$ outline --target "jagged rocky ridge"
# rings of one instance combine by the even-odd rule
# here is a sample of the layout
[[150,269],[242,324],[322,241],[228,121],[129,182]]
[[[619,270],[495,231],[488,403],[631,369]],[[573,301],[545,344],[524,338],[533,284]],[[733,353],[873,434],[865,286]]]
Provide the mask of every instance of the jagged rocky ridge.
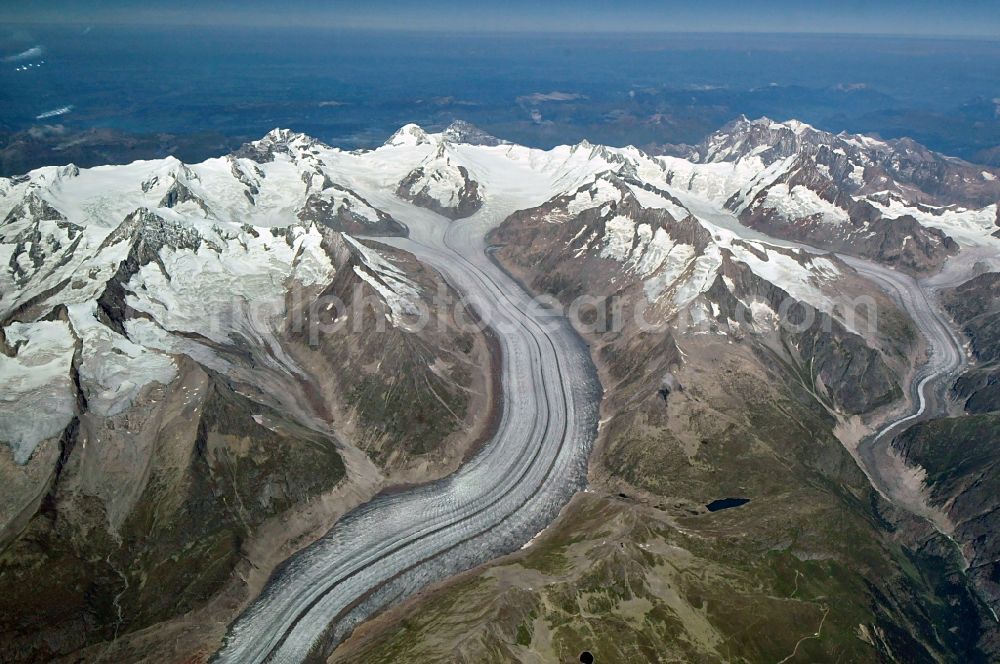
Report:
[[945,219],[953,215],[975,216],[975,224],[992,225],[1000,198],[1000,180],[995,169],[979,167],[932,152],[908,139],[882,141],[868,137],[824,132],[799,122],[778,123],[765,118],[753,122],[743,117],[710,136],[687,156],[702,169],[665,157],[673,184],[699,191],[711,189],[726,197],[726,206],[738,213],[743,223],[776,237],[871,258],[918,273],[934,270],[958,250],[957,237],[950,236]]
[[933,207],[950,205],[979,208],[988,206],[1000,200],[1000,179],[994,179],[995,171],[936,153],[907,138],[885,140],[847,133],[833,134],[794,120],[783,123],[764,118],[753,120],[741,117],[708,137],[691,151],[692,160],[701,163],[733,162],[755,154],[766,167],[791,158],[812,161],[819,170],[828,169],[832,181],[854,193],[865,195],[886,192],[899,195],[911,203]]

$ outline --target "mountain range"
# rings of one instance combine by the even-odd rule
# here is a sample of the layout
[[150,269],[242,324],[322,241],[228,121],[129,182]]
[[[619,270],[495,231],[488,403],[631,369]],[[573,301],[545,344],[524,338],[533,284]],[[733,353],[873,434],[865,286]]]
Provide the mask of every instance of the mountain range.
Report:
[[[932,152],[910,140],[823,132],[800,122],[739,118],[695,145],[660,154],[582,143],[543,150],[512,144],[462,122],[435,134],[407,124],[376,150],[342,150],[282,128],[220,157],[189,165],[174,158],[93,167],[47,166],[0,182],[0,473],[7,487],[0,504],[0,655],[4,661],[205,661],[216,652],[222,661],[273,628],[264,618],[295,607],[295,576],[307,577],[340,531],[363,518],[395,528],[394,506],[441,490],[473,504],[488,488],[486,463],[514,437],[517,413],[533,413],[540,442],[562,421],[572,458],[543,510],[528,499],[474,532],[476,552],[419,549],[419,565],[440,567],[410,581],[401,567],[342,596],[348,607],[288,620],[261,658],[294,646],[331,661],[568,661],[587,649],[603,661],[995,661],[1000,655],[1000,543],[993,534],[998,399],[997,336],[1000,307],[1000,171]],[[568,323],[554,332],[540,328],[541,313],[515,317],[531,296]],[[543,417],[538,388],[570,395]],[[540,372],[536,386],[510,365],[513,359]]]

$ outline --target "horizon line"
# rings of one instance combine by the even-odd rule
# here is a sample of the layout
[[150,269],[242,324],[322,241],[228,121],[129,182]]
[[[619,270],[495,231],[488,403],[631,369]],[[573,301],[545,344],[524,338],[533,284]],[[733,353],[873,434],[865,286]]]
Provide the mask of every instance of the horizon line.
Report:
[[366,32],[426,34],[469,34],[499,36],[534,35],[598,36],[609,35],[678,36],[719,35],[736,36],[839,37],[952,40],[1000,42],[1000,35],[993,31],[980,33],[926,32],[886,32],[862,31],[852,32],[821,30],[725,29],[694,28],[690,29],[629,28],[583,29],[550,27],[496,28],[481,29],[467,26],[444,27],[434,26],[380,26],[369,24],[345,24],[306,22],[288,22],[275,25],[265,22],[245,22],[161,20],[109,21],[53,20],[0,18],[0,26],[9,25],[42,27],[123,28],[215,28],[272,30],[291,29],[303,29],[314,31]]

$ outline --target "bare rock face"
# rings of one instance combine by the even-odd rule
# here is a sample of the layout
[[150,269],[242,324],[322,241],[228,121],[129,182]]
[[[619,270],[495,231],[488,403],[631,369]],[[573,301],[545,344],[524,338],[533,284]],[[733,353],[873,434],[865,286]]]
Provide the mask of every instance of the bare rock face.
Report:
[[374,207],[363,197],[346,187],[331,183],[329,187],[320,192],[309,195],[297,216],[301,221],[318,223],[332,230],[360,235],[381,236],[407,236],[407,230],[405,226],[391,217],[388,213]]
[[207,206],[198,196],[194,194],[188,186],[179,180],[174,180],[159,203],[158,207],[169,208],[173,208],[182,203],[191,202],[195,204],[203,210],[207,212]]
[[[538,291],[554,294],[567,303],[579,295],[608,296],[630,284],[663,275],[665,288],[673,284],[669,279],[688,260],[704,252],[711,240],[709,232],[694,220],[680,204],[675,202],[673,210],[648,208],[641,204],[626,179],[610,173],[605,173],[573,190],[557,196],[540,206],[514,213],[490,234],[489,241],[496,246],[496,255],[507,265],[514,266],[532,276],[529,285]],[[625,267],[629,282],[622,282],[619,276]]]
[[107,419],[89,411],[85,404],[58,441],[57,462],[41,489],[41,500],[8,531],[0,561],[2,655],[5,661],[43,661],[201,607],[248,567],[242,545],[265,522],[332,489],[344,479],[344,465],[331,438],[309,430],[240,394],[225,378],[183,361],[178,379],[171,386],[157,386],[144,393],[127,412]]
[[963,331],[969,336],[972,351],[977,360],[986,363],[1000,362],[1000,272],[986,272],[944,293],[942,299],[944,305],[957,322],[963,326]]
[[29,221],[33,222],[42,221],[62,221],[66,219],[64,215],[54,208],[50,204],[32,191],[19,203],[15,205],[0,224],[0,228],[5,228],[19,222]]
[[[335,276],[315,297],[315,303],[335,303],[333,308],[293,302],[284,327],[290,353],[311,369],[318,399],[328,404],[339,419],[349,422],[353,441],[386,471],[410,472],[421,467],[424,479],[457,465],[467,444],[483,435],[490,413],[490,349],[480,333],[459,327],[453,311],[435,311],[432,298],[441,293],[453,293],[439,277],[409,254],[370,242],[363,243],[331,232],[324,243],[336,268]],[[384,302],[379,293],[394,292],[401,302]],[[430,312],[437,319],[420,325],[421,312]],[[436,454],[436,463],[428,466],[423,455]]]
[[1000,448],[996,445],[1000,437],[1000,413],[993,413],[938,419],[915,425],[897,437],[892,443],[909,465],[920,467],[925,489],[932,505],[944,511],[954,528],[952,535],[960,544],[968,564],[968,573],[994,612],[1000,612],[1000,495]]
[[446,147],[442,144],[436,152],[401,180],[396,188],[396,195],[419,206],[424,207],[454,220],[461,219],[472,215],[483,206],[483,193],[481,185],[471,178],[467,168],[454,162]]
[[[819,397],[825,398],[833,409],[851,414],[863,414],[890,403],[902,396],[897,377],[876,349],[869,346],[862,337],[849,331],[838,321],[822,311],[817,311],[794,299],[787,291],[758,277],[745,265],[726,257],[719,275],[707,295],[719,306],[718,321],[749,321],[751,328],[758,328],[758,350],[765,364],[770,356],[780,359],[780,365],[792,369],[785,379],[807,375],[812,388]],[[766,316],[755,316],[752,303],[762,303],[772,312],[784,311],[785,321],[769,330],[764,320]]]
[[466,121],[458,120],[449,125],[442,133],[442,139],[452,143],[481,146],[495,147],[502,145],[509,145],[509,142],[495,137],[472,124]]
[[1000,411],[1000,273],[991,272],[982,274],[943,294],[942,299],[944,305],[969,339],[971,350],[978,363],[956,381],[955,392],[964,402],[965,410],[970,413],[985,413]]

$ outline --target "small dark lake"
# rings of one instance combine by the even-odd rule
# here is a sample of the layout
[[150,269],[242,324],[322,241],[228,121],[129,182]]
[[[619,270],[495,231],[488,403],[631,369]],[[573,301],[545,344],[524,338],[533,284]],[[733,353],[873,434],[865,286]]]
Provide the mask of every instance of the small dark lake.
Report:
[[713,501],[706,505],[707,509],[711,512],[719,511],[732,508],[739,507],[748,503],[751,500],[747,498],[726,498]]

